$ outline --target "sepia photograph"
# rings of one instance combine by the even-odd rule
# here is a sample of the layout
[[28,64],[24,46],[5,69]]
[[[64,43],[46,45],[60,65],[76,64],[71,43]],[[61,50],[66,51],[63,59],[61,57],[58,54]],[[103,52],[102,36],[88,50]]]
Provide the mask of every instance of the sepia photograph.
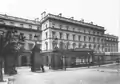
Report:
[[0,84],[120,84],[120,42],[119,44],[120,38],[120,0],[0,0],[0,60]]

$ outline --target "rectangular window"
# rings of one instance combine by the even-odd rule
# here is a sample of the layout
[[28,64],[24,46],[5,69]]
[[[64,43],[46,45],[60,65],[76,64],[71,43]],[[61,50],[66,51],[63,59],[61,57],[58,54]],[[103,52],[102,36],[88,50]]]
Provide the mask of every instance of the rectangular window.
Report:
[[29,40],[32,40],[32,34],[29,34]]
[[66,34],[66,37],[68,41],[69,39],[69,34]]
[[46,27],[47,30],[47,24],[45,25]]
[[37,26],[37,30],[40,30],[40,26]]
[[79,34],[78,39],[80,42],[81,37]]
[[62,25],[59,25],[60,29],[62,29]]
[[89,34],[92,34],[90,32],[89,30]]
[[46,31],[46,40],[48,37],[47,38],[48,34]]
[[95,42],[95,37],[93,37],[93,42]]
[[75,35],[73,35],[73,40],[75,40]]
[[97,32],[97,35],[99,35],[99,32]]
[[29,25],[29,28],[32,29],[32,25]]
[[60,39],[62,39],[62,33],[60,31]]
[[84,41],[86,41],[86,36],[84,36]]
[[55,31],[52,31],[52,38],[56,37],[55,36]]
[[23,27],[23,24],[20,24],[21,27]]
[[75,31],[75,28],[73,28],[73,31]]
[[67,31],[69,28],[69,26],[66,26]]
[[86,33],[86,30],[84,30],[84,33]]
[[95,31],[93,31],[94,36],[95,35]]
[[89,37],[89,43],[91,41],[91,37]]
[[97,38],[97,42],[99,42],[100,38]]

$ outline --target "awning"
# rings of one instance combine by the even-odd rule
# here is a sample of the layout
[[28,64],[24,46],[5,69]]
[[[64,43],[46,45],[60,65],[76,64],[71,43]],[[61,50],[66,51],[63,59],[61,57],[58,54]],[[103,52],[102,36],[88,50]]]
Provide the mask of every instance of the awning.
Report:
[[69,49],[67,50],[59,49],[48,51],[42,51],[41,54],[50,53],[52,54],[53,52],[53,54],[56,53],[62,54],[68,56],[74,56],[72,57],[79,56],[88,56],[93,55],[93,51],[94,50],[88,49],[82,48],[84,49]]
[[95,56],[104,56],[106,54],[104,53],[94,53]]

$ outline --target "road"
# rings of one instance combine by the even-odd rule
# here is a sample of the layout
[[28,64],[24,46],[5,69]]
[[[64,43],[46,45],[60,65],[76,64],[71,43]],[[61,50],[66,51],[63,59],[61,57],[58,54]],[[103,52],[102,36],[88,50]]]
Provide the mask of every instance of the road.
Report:
[[71,69],[67,69],[67,71],[60,70],[56,71],[46,70],[46,72],[44,73],[38,72],[34,72],[36,73],[31,72],[29,67],[26,67],[18,68],[18,74],[14,76],[15,79],[14,84],[120,84],[120,72],[117,71],[117,67],[119,66],[115,65],[111,65],[109,66],[102,66],[99,68],[83,68]]

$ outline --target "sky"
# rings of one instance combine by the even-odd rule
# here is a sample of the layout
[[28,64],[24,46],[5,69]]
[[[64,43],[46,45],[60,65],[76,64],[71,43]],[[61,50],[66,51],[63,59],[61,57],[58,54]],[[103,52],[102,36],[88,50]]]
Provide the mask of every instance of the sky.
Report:
[[30,19],[41,18],[41,14],[43,11],[47,11],[45,12],[50,13],[58,15],[60,13],[62,13],[62,16],[67,17],[74,17],[74,19],[79,20],[84,19],[85,22],[91,22],[91,21],[95,24],[105,27],[106,31],[106,33],[112,34],[120,37],[120,4],[120,0],[0,0],[0,13],[2,14],[6,14],[8,15],[20,17]]

